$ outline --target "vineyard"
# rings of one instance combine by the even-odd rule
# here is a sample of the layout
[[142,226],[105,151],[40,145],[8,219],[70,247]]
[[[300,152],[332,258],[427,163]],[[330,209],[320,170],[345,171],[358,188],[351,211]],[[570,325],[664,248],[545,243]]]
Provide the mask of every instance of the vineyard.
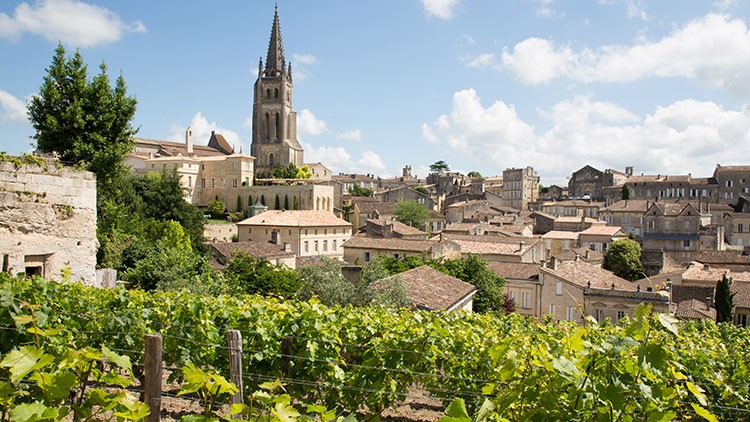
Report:
[[[89,365],[77,379],[92,377],[100,384],[124,387],[130,384],[125,373],[138,380],[144,356],[144,335],[160,334],[163,341],[163,363],[173,376],[195,394],[210,380],[229,398],[232,386],[221,383],[229,374],[226,330],[239,330],[242,338],[243,379],[246,391],[264,391],[282,386],[288,405],[326,421],[334,415],[376,415],[402,401],[416,387],[430,397],[444,401],[448,421],[495,420],[652,420],[750,420],[750,337],[747,330],[730,325],[707,322],[679,322],[645,308],[616,325],[587,320],[585,326],[533,320],[515,315],[500,317],[476,314],[391,311],[380,308],[328,308],[314,301],[302,303],[251,296],[197,296],[183,293],[91,288],[76,284],[58,284],[40,279],[15,278],[0,273],[0,421],[16,414],[15,420],[57,420],[55,412],[39,418],[11,410],[45,405],[34,388],[62,389],[75,381],[69,377],[44,377],[38,368],[60,361],[59,367],[81,368],[81,362],[107,360],[108,366]],[[142,418],[145,411],[124,394],[106,390],[98,395],[111,395],[120,420]]]

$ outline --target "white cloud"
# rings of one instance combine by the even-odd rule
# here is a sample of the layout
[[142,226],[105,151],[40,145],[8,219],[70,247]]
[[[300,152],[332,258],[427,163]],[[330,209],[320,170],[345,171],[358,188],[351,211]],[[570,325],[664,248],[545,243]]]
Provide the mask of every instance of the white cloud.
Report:
[[126,33],[131,32],[140,33],[147,32],[145,25],[139,21],[128,24],[122,22],[118,15],[106,8],[74,0],[40,0],[32,5],[22,3],[16,7],[12,17],[4,13],[0,13],[0,37],[18,41],[25,32],[40,35],[52,41],[60,40],[68,44],[81,47],[88,47],[100,44],[118,41]]
[[424,8],[428,15],[434,16],[443,19],[451,19],[453,16],[453,12],[455,8],[460,4],[460,0],[421,0]]
[[309,109],[302,109],[297,115],[297,132],[299,137],[301,138],[307,135],[316,136],[320,135],[328,131],[326,122],[317,118]]
[[697,177],[710,175],[716,163],[737,163],[739,158],[746,156],[746,149],[750,141],[750,104],[738,110],[726,110],[717,104],[689,99],[658,108],[646,116],[639,116],[614,103],[597,101],[588,96],[577,96],[569,100],[562,101],[540,114],[550,122],[550,128],[541,134],[518,116],[513,107],[499,101],[485,108],[474,90],[455,92],[450,113],[441,116],[433,123],[423,125],[423,136],[429,143],[446,145],[450,150],[500,174],[506,167],[534,166],[545,183],[565,184],[568,175],[588,163],[600,169],[611,168],[623,170],[625,166],[634,165],[637,172],[681,174],[691,173]]
[[25,102],[17,98],[11,94],[1,89],[0,90],[0,120],[19,123],[29,123],[26,106]]
[[497,61],[495,55],[490,53],[484,53],[476,56],[471,57],[471,56],[463,58],[464,63],[471,68],[483,68],[497,66]]
[[[241,148],[243,153],[250,153],[249,149],[245,148],[239,135],[234,131],[221,127],[215,122],[209,122],[207,118],[203,116],[201,112],[197,112],[191,120],[188,126],[192,129],[193,135],[193,141],[195,145],[207,145],[213,131],[224,136],[228,143],[234,147],[238,153]],[[185,133],[188,127],[177,124],[173,124],[170,128],[170,136],[166,139],[177,142],[185,142]]]
[[337,134],[337,138],[352,141],[361,141],[362,139],[362,132],[359,128],[354,130],[350,130],[345,132],[338,135]]
[[352,159],[352,154],[342,147],[333,147],[323,146],[317,148],[310,144],[302,142],[303,147],[305,151],[305,162],[320,162],[329,167],[333,172],[356,173],[361,173],[366,174],[371,173],[380,175],[387,168],[380,156],[376,153],[370,150],[365,150],[361,152],[359,158],[355,160]]
[[554,0],[533,0],[537,4],[536,15],[544,18],[563,17],[565,13],[559,12],[552,7]]
[[294,53],[293,58],[293,69],[292,69],[294,80],[301,81],[307,79],[311,74],[309,70],[309,66],[319,63],[315,56],[308,54],[299,55]]
[[557,46],[547,39],[529,38],[516,44],[512,50],[504,49],[502,57],[503,65],[521,80],[533,84],[545,83],[557,78],[565,77],[582,82],[626,82],[649,77],[677,77],[697,79],[711,86],[721,88],[739,96],[750,96],[750,32],[742,19],[731,19],[725,15],[710,14],[700,19],[694,20],[656,42],[641,42],[633,46],[607,45],[594,50],[586,49],[575,51],[569,46]]

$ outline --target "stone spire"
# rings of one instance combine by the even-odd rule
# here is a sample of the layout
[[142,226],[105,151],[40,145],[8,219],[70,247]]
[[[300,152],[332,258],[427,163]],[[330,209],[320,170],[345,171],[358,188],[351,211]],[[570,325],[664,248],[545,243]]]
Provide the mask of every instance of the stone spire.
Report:
[[264,76],[274,76],[285,71],[284,67],[285,61],[283,46],[278,13],[278,4],[275,8],[274,18],[268,50],[265,69]]

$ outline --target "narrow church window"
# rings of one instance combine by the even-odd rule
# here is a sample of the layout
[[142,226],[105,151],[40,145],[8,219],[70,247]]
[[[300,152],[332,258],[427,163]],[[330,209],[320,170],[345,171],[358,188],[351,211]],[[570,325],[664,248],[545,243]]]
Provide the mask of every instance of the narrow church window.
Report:
[[275,139],[279,139],[280,137],[280,118],[278,113],[276,113],[275,116]]
[[269,166],[273,166],[274,164],[274,154],[272,153],[270,154],[269,155]]
[[266,98],[270,98],[270,89],[267,89],[266,92]]
[[277,87],[274,91],[274,98],[277,99],[279,98],[279,91]]
[[265,131],[266,139],[270,139],[270,117],[268,113],[266,113],[265,116]]

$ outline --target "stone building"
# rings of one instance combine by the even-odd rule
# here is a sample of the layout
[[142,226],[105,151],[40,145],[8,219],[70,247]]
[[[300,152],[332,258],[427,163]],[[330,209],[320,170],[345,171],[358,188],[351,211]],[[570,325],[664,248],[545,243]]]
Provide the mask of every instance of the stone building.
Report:
[[713,178],[718,186],[718,202],[732,205],[737,204],[742,195],[750,195],[750,166],[724,166],[717,164],[713,174]]
[[707,204],[655,202],[650,205],[644,216],[644,223],[642,239],[643,250],[662,250],[678,263],[685,264],[689,263],[698,252],[704,250],[723,250],[723,227],[710,226],[711,216],[708,210]]
[[512,168],[504,170],[503,175],[503,197],[505,201],[505,206],[519,210],[527,210],[529,202],[534,202],[538,200],[539,196],[539,184],[540,178],[532,167],[520,168],[521,169]]
[[628,177],[632,176],[633,167],[627,167],[625,173],[620,172],[612,169],[607,169],[603,172],[589,165],[587,165],[577,171],[573,172],[568,184],[568,195],[575,198],[588,197],[595,200],[599,200],[603,199],[603,188],[620,185],[626,181]]
[[252,136],[251,153],[256,159],[255,167],[257,172],[261,174],[270,172],[274,167],[285,166],[291,163],[302,166],[303,162],[303,149],[297,139],[296,118],[296,113],[293,108],[293,95],[292,72],[291,64],[286,63],[277,7],[276,7],[266,59],[264,68],[262,58],[259,61],[258,78],[254,86],[254,94],[252,120]]
[[96,180],[93,173],[59,166],[50,160],[44,165],[22,165],[18,167],[9,162],[0,162],[0,257],[3,271],[43,276],[49,279],[61,281],[66,278],[63,274],[69,271],[69,279],[91,285],[96,285],[96,256],[98,245],[96,234]]

